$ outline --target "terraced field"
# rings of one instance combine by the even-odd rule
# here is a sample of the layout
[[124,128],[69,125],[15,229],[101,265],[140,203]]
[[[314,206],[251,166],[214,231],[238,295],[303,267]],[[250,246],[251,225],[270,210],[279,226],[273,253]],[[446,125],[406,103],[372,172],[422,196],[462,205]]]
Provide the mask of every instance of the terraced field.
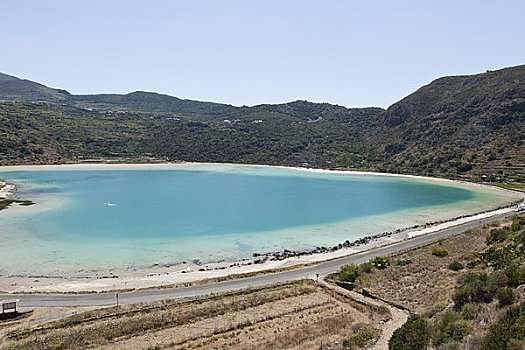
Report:
[[195,348],[218,349],[292,349],[325,347],[342,350],[344,340],[362,327],[374,328],[389,319],[389,311],[356,302],[331,290],[321,287],[313,282],[302,281],[258,290],[251,290],[214,296],[210,298],[194,298],[181,301],[172,301],[108,308],[85,312],[32,328],[23,325],[7,334],[1,341],[0,349],[78,349],[91,348],[114,349],[184,349]]

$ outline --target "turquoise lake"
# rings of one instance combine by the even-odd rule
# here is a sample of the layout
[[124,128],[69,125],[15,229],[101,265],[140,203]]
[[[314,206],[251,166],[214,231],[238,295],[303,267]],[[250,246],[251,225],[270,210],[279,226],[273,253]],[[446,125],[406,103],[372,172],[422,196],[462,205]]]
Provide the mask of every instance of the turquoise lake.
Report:
[[288,168],[209,164],[59,167],[10,169],[2,168],[0,178],[18,185],[17,197],[34,200],[37,204],[29,207],[13,206],[0,212],[0,275],[23,275],[85,273],[96,271],[147,267],[155,263],[172,264],[194,259],[204,261],[232,260],[250,257],[255,252],[311,248],[317,245],[331,245],[368,235],[489,209],[516,199],[514,194],[482,187],[416,178],[393,176],[314,172]]

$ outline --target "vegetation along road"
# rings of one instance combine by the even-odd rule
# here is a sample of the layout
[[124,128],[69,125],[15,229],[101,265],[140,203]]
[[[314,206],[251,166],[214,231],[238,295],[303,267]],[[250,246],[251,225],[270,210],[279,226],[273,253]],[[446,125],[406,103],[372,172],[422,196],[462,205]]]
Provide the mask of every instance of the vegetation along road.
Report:
[[[213,294],[248,288],[265,286],[294,280],[319,278],[336,271],[344,264],[353,263],[359,264],[367,261],[377,256],[383,256],[406,250],[445,237],[450,236],[495,220],[500,220],[512,214],[508,213],[473,221],[425,235],[417,236],[411,239],[386,246],[309,266],[278,273],[274,273],[207,284],[173,288],[140,290],[136,291],[118,293],[119,304],[128,304]],[[116,301],[116,293],[99,293],[97,294],[80,294],[76,295],[66,294],[0,294],[0,299],[20,299],[19,306],[24,307],[62,307],[85,306],[101,306],[114,305]]]

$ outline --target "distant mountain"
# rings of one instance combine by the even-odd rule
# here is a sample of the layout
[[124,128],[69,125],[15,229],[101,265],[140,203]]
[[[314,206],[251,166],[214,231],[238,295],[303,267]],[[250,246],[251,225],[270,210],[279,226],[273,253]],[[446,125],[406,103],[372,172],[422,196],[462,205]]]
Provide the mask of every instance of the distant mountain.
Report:
[[71,95],[66,90],[53,89],[41,84],[27,80],[20,79],[16,77],[0,73],[0,100],[15,101],[42,101],[56,103],[61,103],[69,100]]
[[[50,88],[33,82],[0,73],[0,100],[21,102],[0,104],[0,163],[7,164],[74,161],[99,157],[114,159],[138,160],[144,157],[171,160],[250,163],[370,170],[490,181],[504,186],[525,188],[525,66],[518,66],[469,76],[454,76],[437,79],[384,110],[380,108],[352,108],[324,103],[314,103],[306,101],[238,107],[219,103],[185,100],[166,95],[141,91],[123,94],[73,95],[64,90]],[[49,104],[34,104],[29,102],[45,102]]]
[[0,99],[8,101],[60,103],[83,108],[90,108],[106,110],[143,112],[150,113],[174,113],[186,114],[190,116],[208,118],[221,114],[228,114],[235,110],[235,107],[229,105],[216,103],[185,100],[170,96],[156,93],[139,91],[126,94],[72,95],[65,90],[50,88],[42,84],[27,80],[23,80],[6,74],[0,74]]
[[20,80],[19,78],[9,75],[1,73],[0,74],[0,83],[3,83],[5,81],[16,80]]
[[[345,107],[323,103],[314,103],[306,101],[297,101],[289,103],[273,105],[268,104],[251,107],[238,107],[226,104],[189,100],[158,93],[138,91],[127,94],[112,94],[72,95],[65,90],[50,88],[41,84],[0,73],[0,99],[8,101],[60,103],[81,108],[87,108],[103,110],[169,114],[174,114],[202,121],[221,121],[225,119],[239,119],[251,115],[256,119],[258,114],[264,113],[263,119],[274,116],[284,117],[285,116],[305,120],[323,118],[347,118],[359,109],[349,109]],[[374,113],[379,109],[375,108]]]

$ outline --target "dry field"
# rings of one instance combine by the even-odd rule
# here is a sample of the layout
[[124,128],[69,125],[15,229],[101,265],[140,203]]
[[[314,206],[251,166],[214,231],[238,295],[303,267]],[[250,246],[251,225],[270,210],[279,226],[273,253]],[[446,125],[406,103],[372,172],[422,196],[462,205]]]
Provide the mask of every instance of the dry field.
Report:
[[[487,235],[493,226],[486,225],[480,228],[468,230],[456,236],[441,240],[430,245],[412,250],[398,256],[409,256],[413,263],[403,266],[399,266],[393,263],[385,270],[374,269],[358,279],[364,288],[385,299],[408,308],[412,311],[421,314],[433,308],[449,304],[456,284],[457,275],[462,272],[456,272],[449,269],[447,265],[456,260],[464,264],[477,258],[476,251],[480,251],[486,248],[485,241]],[[449,254],[444,257],[439,257],[431,254],[434,248],[445,249]],[[510,221],[502,222],[499,226],[509,225]]]
[[40,326],[22,327],[3,336],[0,342],[0,349],[80,349],[91,348],[114,349],[288,349],[343,349],[343,340],[363,326],[377,328],[379,324],[388,319],[389,315],[378,311],[369,306],[358,303],[312,282],[303,281],[257,290],[250,290],[211,297],[100,309],[81,313]]

